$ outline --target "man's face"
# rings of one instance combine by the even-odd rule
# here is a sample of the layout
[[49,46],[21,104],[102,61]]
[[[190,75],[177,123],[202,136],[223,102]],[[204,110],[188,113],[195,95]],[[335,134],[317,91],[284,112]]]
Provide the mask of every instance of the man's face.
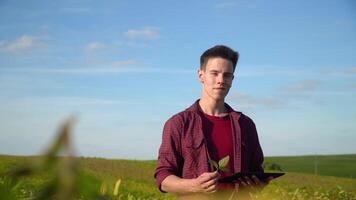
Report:
[[202,84],[203,90],[203,97],[207,97],[217,101],[225,100],[224,99],[228,93],[232,83],[234,77],[233,72],[233,65],[231,61],[218,57],[213,58],[209,58],[207,62],[204,71],[199,69],[198,73],[198,77]]

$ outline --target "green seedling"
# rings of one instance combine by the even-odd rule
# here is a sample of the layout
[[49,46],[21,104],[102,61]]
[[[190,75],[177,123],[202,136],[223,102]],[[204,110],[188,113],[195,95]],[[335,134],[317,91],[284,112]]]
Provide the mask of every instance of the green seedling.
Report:
[[223,158],[217,162],[213,160],[209,160],[210,165],[212,165],[212,167],[218,171],[228,171],[228,167],[227,169],[226,167],[229,161],[229,155],[227,155],[227,156]]

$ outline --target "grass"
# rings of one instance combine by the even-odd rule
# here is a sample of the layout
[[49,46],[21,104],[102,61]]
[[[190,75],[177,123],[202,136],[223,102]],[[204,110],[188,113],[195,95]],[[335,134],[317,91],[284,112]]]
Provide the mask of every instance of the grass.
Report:
[[[116,160],[99,158],[89,158],[79,157],[78,160],[84,172],[96,178],[100,182],[105,184],[107,188],[107,193],[112,193],[114,189],[114,185],[117,179],[122,179],[119,192],[124,199],[128,198],[129,196],[136,197],[143,199],[175,199],[175,196],[171,194],[163,194],[159,192],[155,185],[153,176],[155,165],[155,161]],[[303,199],[309,199],[306,197],[312,197],[311,199],[325,195],[344,193],[351,195],[356,194],[356,179],[327,176],[313,175],[305,173],[287,172],[286,175],[272,181],[264,190],[264,194],[269,194],[268,199],[272,196],[280,196],[279,193],[285,193],[286,199],[293,197],[295,192]],[[40,157],[34,157],[12,156],[0,155],[0,173],[9,168],[20,165],[27,162],[33,162]],[[30,188],[37,188],[39,185],[46,184],[46,180],[52,175],[44,173],[31,178],[25,179],[20,187],[19,191],[24,191],[22,196],[38,192],[35,190],[28,192]],[[356,195],[355,196],[341,199],[356,199]],[[333,160],[335,160],[335,156],[332,156]],[[262,198],[267,198],[266,195]]]
[[356,179],[356,154],[351,154],[349,155],[328,155],[306,156],[295,156],[273,157],[267,157],[266,162],[274,163],[278,163],[284,171],[293,172],[298,172],[303,173],[312,174],[350,178]]

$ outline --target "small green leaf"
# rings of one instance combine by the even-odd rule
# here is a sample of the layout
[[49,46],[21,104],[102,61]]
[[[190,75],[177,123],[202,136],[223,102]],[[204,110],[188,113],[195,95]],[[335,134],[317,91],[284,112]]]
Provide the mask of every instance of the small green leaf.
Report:
[[219,170],[219,166],[217,162],[213,160],[209,160],[210,165],[211,165],[217,170]]
[[218,164],[220,171],[221,169],[226,167],[229,161],[229,155],[225,157],[220,160]]

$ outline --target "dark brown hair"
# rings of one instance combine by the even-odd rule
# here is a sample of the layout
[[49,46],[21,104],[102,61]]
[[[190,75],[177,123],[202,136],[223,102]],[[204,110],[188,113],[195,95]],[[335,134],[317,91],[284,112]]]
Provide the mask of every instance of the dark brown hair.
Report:
[[236,65],[239,57],[239,53],[236,51],[235,51],[229,47],[224,45],[217,45],[213,47],[208,49],[201,55],[200,60],[200,69],[205,70],[206,62],[207,64],[208,59],[218,57],[226,59],[232,62],[233,66],[233,70],[235,71]]

